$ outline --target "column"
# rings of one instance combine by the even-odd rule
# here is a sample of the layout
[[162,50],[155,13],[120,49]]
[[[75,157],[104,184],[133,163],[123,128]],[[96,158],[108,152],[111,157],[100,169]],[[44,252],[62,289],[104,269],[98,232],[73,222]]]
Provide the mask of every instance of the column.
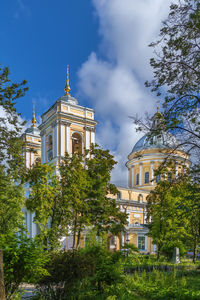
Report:
[[131,171],[130,170],[132,169],[128,168],[128,186],[130,189],[131,185]]
[[139,185],[142,186],[142,182],[143,168],[143,164],[142,163],[138,164],[140,165],[140,172],[139,181]]
[[29,168],[29,159],[30,151],[29,153],[27,149],[25,153],[26,159],[26,168]]
[[124,232],[121,232],[121,246],[123,247],[125,243],[124,240]]
[[54,157],[57,157],[58,155],[58,126],[56,122],[54,129],[54,146],[53,144],[54,152]]
[[31,231],[30,233],[31,229],[30,223],[31,221],[30,216],[30,212],[29,211],[25,212],[27,213],[27,225],[26,223],[27,227],[27,230],[29,234],[30,237],[31,233]]
[[64,124],[61,123],[60,125],[61,129],[60,127],[61,132],[60,137],[60,150],[61,154],[60,152],[61,156],[63,156],[64,158],[65,152],[65,139],[64,141],[65,137],[65,128]]
[[34,161],[34,153],[32,152],[30,152],[31,158],[31,167],[33,165]]
[[35,213],[32,213],[32,238],[34,238],[36,236],[37,232],[36,224],[34,222]]
[[154,176],[154,161],[151,161],[151,184],[153,187],[154,184],[154,180],[153,182]]
[[86,149],[90,149],[90,142],[89,144],[90,140],[90,130],[89,132],[86,128],[85,135],[86,133],[85,142],[85,147]]
[[144,216],[144,224],[147,224],[147,214],[146,209],[145,207],[143,212]]
[[134,186],[134,165],[132,168],[132,189]]
[[93,131],[91,131],[91,144],[95,144],[95,132]]
[[43,133],[43,135],[41,137],[41,163],[45,163],[45,149],[46,151],[45,146],[45,133]]
[[66,151],[69,155],[70,153],[70,124],[67,124],[66,129]]
[[54,150],[55,146],[54,148],[55,144],[55,126],[52,126],[52,133],[53,131],[52,136],[52,147],[53,145],[52,149],[53,153],[53,159],[55,156],[55,148]]

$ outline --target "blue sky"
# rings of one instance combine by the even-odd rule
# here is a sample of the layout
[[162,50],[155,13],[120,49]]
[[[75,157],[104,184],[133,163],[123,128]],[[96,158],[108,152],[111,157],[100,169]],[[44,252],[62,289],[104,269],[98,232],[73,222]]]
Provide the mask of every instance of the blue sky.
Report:
[[90,107],[95,109],[97,119],[99,123],[96,134],[96,141],[105,148],[109,148],[119,162],[112,175],[112,180],[118,185],[127,185],[127,172],[125,165],[128,155],[141,134],[137,133],[129,117],[137,114],[141,116],[146,112],[153,114],[156,108],[156,97],[144,87],[144,82],[148,79],[152,79],[153,74],[148,61],[153,56],[152,49],[148,48],[149,43],[157,39],[162,20],[167,17],[171,0],[40,0],[2,0],[0,14],[0,64],[10,67],[12,80],[18,82],[24,79],[28,81],[29,90],[24,98],[19,101],[17,108],[24,119],[30,120],[32,112],[32,102],[36,101],[36,117],[39,122],[39,116],[51,106],[64,92],[67,63],[70,67],[70,78],[71,94],[77,97],[79,104]]
[[63,94],[63,90],[65,85],[66,69],[68,63],[70,66],[70,83],[73,95],[77,93],[77,71],[92,51],[96,50],[98,46],[98,20],[95,16],[93,6],[91,0],[61,0],[57,1],[45,0],[36,0],[32,1],[24,0],[10,0],[1,2],[0,19],[1,27],[0,38],[1,42],[0,53],[0,63],[5,66],[9,66],[12,80],[20,81],[25,78],[28,82],[29,90],[23,100],[22,98],[17,106],[23,117],[27,119],[31,119],[31,110],[33,98],[36,102],[37,115],[42,114],[47,107]]

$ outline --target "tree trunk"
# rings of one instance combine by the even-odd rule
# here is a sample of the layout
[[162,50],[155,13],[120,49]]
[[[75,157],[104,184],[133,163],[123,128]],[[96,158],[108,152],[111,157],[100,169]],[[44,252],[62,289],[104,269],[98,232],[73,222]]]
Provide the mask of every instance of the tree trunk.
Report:
[[196,239],[194,243],[193,256],[193,262],[195,265],[196,261],[197,251],[197,246]]
[[159,260],[160,256],[160,245],[158,243],[157,248],[157,260]]
[[3,251],[4,250],[0,249],[0,300],[4,300],[6,299],[5,296],[5,292],[4,279],[3,264]]
[[78,232],[77,239],[76,251],[79,247],[80,239],[81,233],[80,229]]
[[75,250],[75,243],[76,237],[77,223],[77,214],[75,217],[74,224],[73,237],[73,250]]

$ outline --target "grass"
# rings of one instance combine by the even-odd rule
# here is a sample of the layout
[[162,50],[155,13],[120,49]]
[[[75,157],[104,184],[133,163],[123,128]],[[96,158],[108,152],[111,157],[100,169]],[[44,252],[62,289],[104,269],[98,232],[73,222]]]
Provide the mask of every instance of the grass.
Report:
[[177,299],[184,300],[196,300],[200,299],[200,273],[197,271],[190,271],[178,272],[175,270],[172,272],[163,272],[156,270],[150,273],[142,272],[140,276],[136,271],[133,275],[124,275],[124,282],[114,288],[113,292],[115,297],[110,299],[129,300],[139,299],[142,300],[148,299],[167,300]]

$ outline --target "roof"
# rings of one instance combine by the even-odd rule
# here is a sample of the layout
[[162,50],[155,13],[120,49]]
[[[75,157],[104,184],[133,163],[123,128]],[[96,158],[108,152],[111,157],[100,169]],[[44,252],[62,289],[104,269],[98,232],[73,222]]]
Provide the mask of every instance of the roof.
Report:
[[[161,134],[153,136],[154,137],[149,137],[146,135],[143,136],[134,146],[131,152],[132,153],[140,151],[147,149],[175,149],[178,145],[179,143],[175,136],[168,132],[162,132]],[[179,149],[181,148],[178,149],[184,151],[184,149],[183,148]]]

